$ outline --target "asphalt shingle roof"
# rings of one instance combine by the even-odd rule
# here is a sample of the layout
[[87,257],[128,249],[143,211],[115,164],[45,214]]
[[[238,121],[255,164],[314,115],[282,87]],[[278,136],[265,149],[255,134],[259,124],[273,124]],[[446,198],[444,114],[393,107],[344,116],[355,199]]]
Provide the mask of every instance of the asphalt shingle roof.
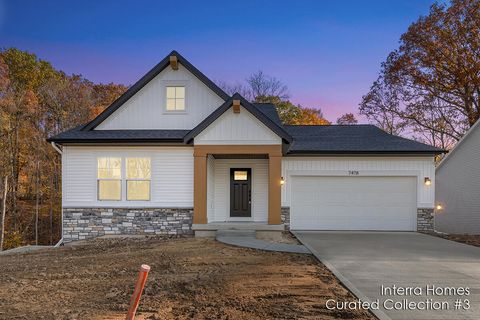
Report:
[[61,133],[48,139],[48,141],[52,141],[60,143],[91,142],[89,143],[99,142],[178,142],[183,143],[183,137],[191,130],[90,130],[84,131],[81,129],[85,126],[82,125]]
[[282,122],[280,119],[276,109],[275,105],[274,105],[270,103],[252,103],[255,107],[268,117],[279,126],[283,126]]
[[[284,129],[293,139],[288,149],[287,154],[320,154],[391,153],[425,153],[429,154],[442,153],[442,150],[432,146],[408,139],[389,134],[373,125],[327,125],[321,126],[299,125],[283,125],[273,104],[263,103],[254,103],[255,107],[276,124]],[[186,136],[191,130],[84,130],[84,125],[66,131],[48,139],[50,141],[61,143],[75,143],[144,142],[160,142],[183,143]]]
[[440,153],[444,151],[432,146],[408,139],[389,134],[374,125],[336,125],[314,126],[293,126],[287,125],[283,127],[293,138],[293,142],[288,151],[288,153],[356,153]]

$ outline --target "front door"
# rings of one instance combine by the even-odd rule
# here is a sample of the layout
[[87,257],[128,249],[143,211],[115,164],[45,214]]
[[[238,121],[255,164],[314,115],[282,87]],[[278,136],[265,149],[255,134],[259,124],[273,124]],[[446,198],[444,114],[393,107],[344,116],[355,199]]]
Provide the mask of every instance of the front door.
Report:
[[235,168],[230,168],[230,217],[251,217],[251,168],[245,168],[241,169]]

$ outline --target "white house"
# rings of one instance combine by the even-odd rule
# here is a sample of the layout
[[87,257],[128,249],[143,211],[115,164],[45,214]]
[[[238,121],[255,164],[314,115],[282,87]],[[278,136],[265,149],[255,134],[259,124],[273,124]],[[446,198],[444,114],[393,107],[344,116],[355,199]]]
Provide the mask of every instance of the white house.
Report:
[[457,144],[451,152],[441,161],[436,170],[436,178],[437,182],[436,197],[437,202],[440,207],[436,214],[435,223],[435,229],[442,232],[457,234],[480,234],[480,125],[478,120]]
[[108,234],[183,234],[210,235],[218,229],[245,228],[260,231],[280,231],[286,227],[297,230],[375,230],[428,231],[433,229],[434,187],[434,156],[443,150],[388,134],[372,125],[291,126],[282,124],[273,105],[250,103],[237,93],[230,97],[174,50],[93,121],[50,138],[50,142],[62,149],[63,205],[63,234],[65,242]]

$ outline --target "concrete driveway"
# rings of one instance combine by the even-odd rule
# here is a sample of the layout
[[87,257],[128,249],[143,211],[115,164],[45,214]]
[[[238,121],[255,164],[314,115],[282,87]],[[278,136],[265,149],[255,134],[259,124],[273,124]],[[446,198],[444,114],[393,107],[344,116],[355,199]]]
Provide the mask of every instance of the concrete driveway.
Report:
[[[480,248],[475,247],[422,234],[410,232],[313,232],[293,232],[301,242],[308,248],[362,301],[379,301],[379,310],[371,310],[381,319],[480,319]],[[412,287],[409,292],[385,292],[381,292],[382,285],[386,287]],[[461,302],[461,306],[455,309],[455,302],[458,298]],[[461,290],[468,287],[469,295]],[[456,288],[455,292],[443,287]],[[432,292],[432,285],[439,291]],[[430,289],[427,296],[427,285]],[[431,310],[418,310],[421,308]]]

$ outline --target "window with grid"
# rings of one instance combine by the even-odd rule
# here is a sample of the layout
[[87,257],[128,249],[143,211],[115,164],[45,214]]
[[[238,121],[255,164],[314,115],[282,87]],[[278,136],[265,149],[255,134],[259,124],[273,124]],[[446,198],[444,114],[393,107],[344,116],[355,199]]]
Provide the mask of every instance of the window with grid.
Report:
[[166,110],[169,111],[185,111],[185,87],[183,86],[167,86],[166,89]]
[[150,200],[151,169],[151,159],[144,157],[136,157],[134,158],[126,158],[126,178],[127,196],[127,200],[132,201],[146,200]]
[[121,157],[101,157],[97,159],[97,176],[98,200],[113,200],[117,201],[121,200],[121,186],[122,182],[121,171]]

